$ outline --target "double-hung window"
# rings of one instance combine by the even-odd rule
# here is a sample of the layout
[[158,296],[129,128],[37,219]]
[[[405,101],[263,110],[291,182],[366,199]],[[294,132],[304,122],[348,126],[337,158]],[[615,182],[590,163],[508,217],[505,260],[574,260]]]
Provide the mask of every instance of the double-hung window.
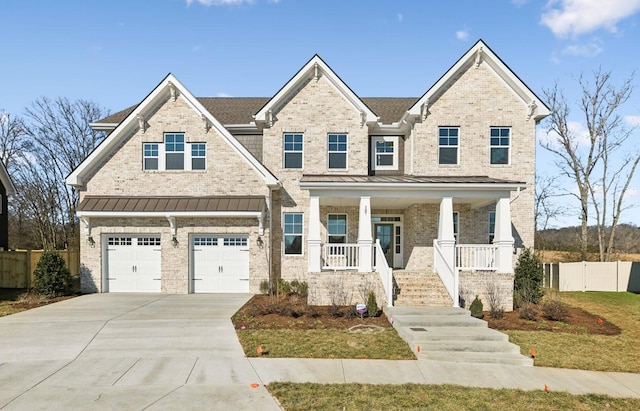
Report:
[[328,169],[347,169],[347,143],[348,139],[347,134],[328,134]]
[[184,162],[185,148],[184,133],[165,133],[165,170],[184,170]]
[[496,127],[492,127],[490,130],[490,164],[501,165],[509,164],[510,130],[510,128]]
[[496,215],[495,211],[490,211],[488,217],[488,239],[490,244],[492,244],[495,236],[495,221]]
[[329,214],[328,217],[327,231],[328,235],[328,243],[346,243],[347,237],[347,214]]
[[441,127],[439,130],[439,165],[454,165],[458,164],[459,132],[459,128],[447,127]]
[[284,255],[302,255],[303,233],[303,213],[284,213],[283,218],[284,244]]
[[159,170],[159,144],[155,143],[144,143],[143,146],[143,170]]
[[206,170],[206,143],[191,143],[191,170]]
[[303,169],[303,134],[299,133],[285,133],[283,138],[284,142],[283,150],[284,154],[284,169]]
[[372,154],[373,170],[398,170],[398,137],[377,137],[372,137]]

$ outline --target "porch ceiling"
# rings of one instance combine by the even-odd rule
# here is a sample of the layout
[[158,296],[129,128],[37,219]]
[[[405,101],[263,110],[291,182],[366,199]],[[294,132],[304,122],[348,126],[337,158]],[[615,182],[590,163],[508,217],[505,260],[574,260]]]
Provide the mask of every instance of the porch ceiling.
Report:
[[[376,197],[372,195],[370,200],[372,209],[404,209],[414,204],[439,204],[443,197],[433,198],[399,197]],[[359,197],[332,197],[320,196],[320,206],[347,207],[359,207]],[[453,204],[469,204],[471,208],[479,208],[497,202],[497,197],[477,198],[459,198],[453,197]]]

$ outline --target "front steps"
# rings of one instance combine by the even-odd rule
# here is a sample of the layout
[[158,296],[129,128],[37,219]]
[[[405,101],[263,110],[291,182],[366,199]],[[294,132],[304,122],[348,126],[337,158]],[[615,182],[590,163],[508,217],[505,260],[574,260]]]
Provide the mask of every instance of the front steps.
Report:
[[507,335],[487,327],[487,322],[470,316],[469,311],[459,308],[447,307],[385,307],[385,312],[400,336],[407,342],[419,360],[427,360],[468,363],[485,363],[529,366],[533,366],[533,360],[520,354],[520,347],[509,342]]
[[394,306],[418,306],[441,307],[451,307],[453,302],[439,276],[435,273],[428,271],[418,271],[394,270],[393,273],[396,287]]

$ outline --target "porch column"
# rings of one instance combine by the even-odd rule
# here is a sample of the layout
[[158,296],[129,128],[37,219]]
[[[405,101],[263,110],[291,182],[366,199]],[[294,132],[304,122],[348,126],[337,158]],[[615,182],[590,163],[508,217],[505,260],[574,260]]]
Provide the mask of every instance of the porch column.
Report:
[[497,246],[496,255],[496,267],[498,272],[513,273],[513,264],[512,260],[514,240],[512,236],[510,209],[510,198],[500,198],[496,204],[495,221],[495,228],[493,244]]
[[359,272],[372,272],[372,248],[373,242],[371,224],[371,214],[370,197],[360,197],[359,216],[358,237],[357,241],[359,248]]
[[440,204],[439,222],[438,229],[438,244],[440,247],[446,260],[451,267],[455,268],[455,242],[454,229],[453,214],[452,197],[443,197]]
[[319,196],[310,196],[309,214],[308,245],[308,272],[321,272],[321,248],[320,225],[319,200]]

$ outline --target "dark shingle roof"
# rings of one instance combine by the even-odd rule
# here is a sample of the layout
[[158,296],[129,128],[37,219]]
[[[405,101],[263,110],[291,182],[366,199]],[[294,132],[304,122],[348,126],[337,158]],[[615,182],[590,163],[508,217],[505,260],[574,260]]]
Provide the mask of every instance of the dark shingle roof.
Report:
[[[253,115],[259,111],[270,99],[266,97],[207,97],[203,98],[198,98],[199,102],[217,119],[224,125],[239,124],[248,124],[253,121]],[[362,98],[362,100],[376,115],[380,117],[380,121],[385,124],[390,124],[399,121],[403,115],[418,99],[417,97],[403,98],[387,97],[377,98]],[[134,110],[136,106],[132,106],[95,122],[98,123],[104,123],[119,124]]]

